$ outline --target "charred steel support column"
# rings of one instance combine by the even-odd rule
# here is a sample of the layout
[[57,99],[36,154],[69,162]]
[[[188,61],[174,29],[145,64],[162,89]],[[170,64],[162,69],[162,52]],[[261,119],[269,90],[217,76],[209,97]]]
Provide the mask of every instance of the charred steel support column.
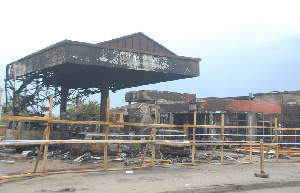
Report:
[[68,86],[64,85],[62,85],[61,88],[61,98],[60,111],[60,115],[63,113],[65,113],[67,109],[67,102],[69,89]]
[[[61,88],[61,96],[60,113],[60,119],[62,120],[66,120],[67,118],[66,114],[67,106],[67,102],[69,89],[67,85],[62,85]],[[67,136],[66,137],[66,133],[67,125],[65,124],[61,124],[61,139],[64,140],[65,140]]]
[[[107,100],[109,97],[109,82],[108,77],[104,77],[101,83],[100,89],[101,95],[101,99],[100,116],[100,121],[106,121],[106,112],[107,104]],[[100,130],[101,133],[103,133],[105,128],[105,125],[101,125]]]

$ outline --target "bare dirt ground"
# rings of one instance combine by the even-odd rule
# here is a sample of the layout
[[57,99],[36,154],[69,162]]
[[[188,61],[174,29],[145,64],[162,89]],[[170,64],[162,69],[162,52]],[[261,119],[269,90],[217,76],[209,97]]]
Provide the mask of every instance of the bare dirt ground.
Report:
[[[32,173],[34,170],[36,162],[36,156],[29,156],[16,153],[13,149],[9,149],[3,150],[3,148],[0,152],[0,175],[18,174],[25,173]],[[84,159],[79,162],[75,159],[81,156],[64,156],[61,154],[51,156],[51,152],[49,152],[47,163],[46,167],[47,171],[60,171],[79,170],[83,170],[90,169],[99,170],[103,169],[103,157],[100,157],[100,160],[91,158]],[[128,156],[124,158],[116,157],[109,157],[108,164],[108,169],[119,168],[131,168],[137,165],[139,165],[140,161],[141,155],[140,155],[130,157]],[[226,150],[224,153],[224,163],[244,163],[250,161],[249,155]],[[195,164],[206,164],[211,152],[212,151],[196,150],[195,159]],[[191,163],[191,158],[170,157],[169,160],[173,163]],[[279,162],[300,162],[300,157],[292,157],[280,156]],[[220,163],[221,159],[221,153],[219,149],[217,149],[210,163]],[[275,156],[267,156],[264,162],[268,162],[275,163]],[[259,162],[260,158],[260,154],[254,154],[252,158],[253,162],[255,163]],[[42,171],[43,159],[42,155],[38,165],[37,171]],[[156,162],[157,165],[161,165],[165,163]],[[146,157],[145,160],[151,160],[151,157]],[[144,163],[144,165],[150,165],[150,163]]]
[[[0,192],[12,193],[19,192],[29,193],[36,192],[44,192],[48,193],[61,192],[78,192],[82,193],[93,192],[143,192],[147,193],[154,192],[192,192],[197,190],[199,192],[218,192],[218,190],[230,190],[225,188],[235,186],[241,188],[245,185],[247,189],[254,189],[260,187],[265,184],[273,184],[295,181],[300,185],[300,178],[299,163],[270,163],[265,165],[265,171],[271,176],[268,178],[260,178],[254,177],[254,172],[259,172],[259,164],[254,164],[215,165],[188,166],[182,165],[176,165],[150,168],[141,170],[113,171],[82,173],[59,174],[22,180],[19,179],[11,182],[2,183],[0,187]],[[224,189],[219,188],[225,187]]]
[[[3,151],[0,155],[0,175],[20,174],[23,173],[32,173],[34,170],[36,162],[36,156],[28,156],[20,154],[13,152],[3,153]],[[97,170],[103,169],[103,160],[93,159],[88,159],[81,162],[73,161],[79,156],[71,156],[66,159],[55,157],[49,157],[47,160],[46,167],[47,171],[61,171],[78,170],[95,169],[99,169]],[[123,163],[115,161],[110,161],[107,168],[118,168],[122,167]],[[43,158],[42,155],[38,164],[37,171],[42,171],[43,163]]]
[[[279,162],[290,162],[288,163],[274,163],[276,158],[272,155],[266,158],[265,170],[270,176],[270,178],[260,178],[254,177],[254,173],[260,172],[259,164],[260,154],[253,154],[253,160],[254,164],[241,164],[249,161],[249,155],[226,150],[224,153],[224,162],[230,165],[204,165],[210,155],[211,151],[197,150],[195,156],[195,162],[202,165],[188,166],[179,164],[186,163],[190,163],[191,158],[170,157],[171,162],[176,165],[160,165],[165,163],[158,161],[156,163],[158,167],[146,168],[135,170],[131,168],[139,164],[140,154],[132,156],[128,155],[122,158],[118,157],[109,157],[108,165],[108,169],[115,168],[121,168],[126,170],[120,171],[109,171],[81,173],[58,174],[39,177],[13,179],[7,180],[0,180],[0,192],[59,192],[167,192],[171,191],[179,192],[184,191],[191,192],[195,190],[199,191],[208,188],[208,190],[219,190],[216,188],[249,185],[245,188],[257,188],[259,184],[274,183],[278,185],[278,183],[295,181],[300,183],[300,158],[280,156]],[[47,171],[57,171],[84,170],[88,169],[103,170],[103,161],[102,157],[98,158],[89,157],[85,159],[81,159],[77,156],[67,156],[63,153],[55,153],[50,151],[47,160]],[[4,175],[26,173],[32,173],[36,162],[36,156],[16,153],[10,149],[2,149],[0,152],[0,176]],[[210,163],[220,163],[220,159],[221,151],[217,149]],[[38,171],[42,170],[42,159],[39,163]],[[146,157],[147,161],[152,157]],[[149,162],[143,165],[151,165]],[[292,190],[298,190],[297,188]]]

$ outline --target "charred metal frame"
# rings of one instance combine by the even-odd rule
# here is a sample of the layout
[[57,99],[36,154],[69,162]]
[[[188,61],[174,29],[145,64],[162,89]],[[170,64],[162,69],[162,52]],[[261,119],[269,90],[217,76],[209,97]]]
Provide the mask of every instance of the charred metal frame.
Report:
[[53,75],[53,72],[46,72],[38,71],[27,74],[20,76],[16,76],[15,72],[15,68],[16,68],[14,64],[9,64],[6,68],[6,77],[5,81],[6,103],[6,112],[11,111],[15,116],[21,112],[25,114],[29,114],[29,112],[25,110],[30,107],[32,111],[36,114],[41,114],[42,112],[47,110],[45,102],[49,100],[50,93],[55,95],[55,100],[52,106],[57,106],[59,103],[57,96],[59,91],[58,89],[47,87],[43,82],[44,79]]
[[[7,114],[10,110],[13,115],[17,115],[21,113],[28,115],[40,115],[47,111],[48,111],[48,103],[51,93],[54,97],[53,108],[61,104],[61,89],[62,88],[44,84],[45,80],[53,77],[54,73],[53,71],[49,72],[38,71],[36,72],[17,77],[14,73],[14,64],[8,64],[7,67],[7,75],[5,81],[5,88],[6,98],[5,111]],[[87,97],[90,95],[101,92],[99,88],[95,88],[81,89],[69,89],[67,99],[67,101],[74,100],[77,96],[83,97]]]
[[[50,93],[54,95],[53,107],[60,105],[60,112],[66,112],[67,106],[67,101],[74,99],[77,95],[89,97],[89,95],[101,92],[101,109],[106,110],[106,100],[109,96],[109,90],[113,91],[138,86],[199,76],[199,58],[191,58],[178,56],[142,33],[139,33],[109,41],[98,44],[91,44],[66,40],[53,45],[23,58],[17,61],[7,65],[6,72],[5,86],[6,98],[6,107],[5,112],[12,111],[13,116],[22,113],[29,114],[28,108],[34,114],[41,114],[47,110],[47,104],[44,103],[49,100]],[[100,112],[100,120],[105,120],[105,112]]]

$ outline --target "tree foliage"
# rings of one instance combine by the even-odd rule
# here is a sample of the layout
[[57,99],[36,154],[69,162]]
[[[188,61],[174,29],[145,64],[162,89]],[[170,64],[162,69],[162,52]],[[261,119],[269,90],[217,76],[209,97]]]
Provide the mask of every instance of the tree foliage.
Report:
[[[100,119],[100,103],[99,103],[96,101],[90,101],[90,100],[86,103],[85,104],[85,100],[80,98],[81,97],[76,97],[75,99],[71,101],[71,104],[68,104],[67,113],[77,114],[81,113],[82,115],[87,117],[91,119],[93,116],[98,122]],[[111,113],[110,112],[109,121],[111,122],[115,122],[116,120],[115,115]],[[68,119],[71,120],[76,120],[76,117],[74,116],[68,116]]]

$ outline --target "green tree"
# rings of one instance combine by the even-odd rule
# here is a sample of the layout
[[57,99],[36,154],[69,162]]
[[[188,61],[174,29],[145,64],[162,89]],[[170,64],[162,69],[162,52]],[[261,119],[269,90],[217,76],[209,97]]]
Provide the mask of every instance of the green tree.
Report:
[[[85,100],[80,98],[81,97],[76,97],[75,99],[71,101],[71,104],[68,104],[67,113],[75,113],[75,114],[79,113],[83,114],[83,116],[91,117],[95,117],[98,122],[100,119],[100,103],[99,103],[96,101],[90,101],[90,100],[86,103],[85,104]],[[112,113],[110,113],[109,117],[109,121],[111,122],[115,122],[116,120],[115,115]],[[76,120],[76,117],[74,116],[68,116],[68,119],[71,120]]]

